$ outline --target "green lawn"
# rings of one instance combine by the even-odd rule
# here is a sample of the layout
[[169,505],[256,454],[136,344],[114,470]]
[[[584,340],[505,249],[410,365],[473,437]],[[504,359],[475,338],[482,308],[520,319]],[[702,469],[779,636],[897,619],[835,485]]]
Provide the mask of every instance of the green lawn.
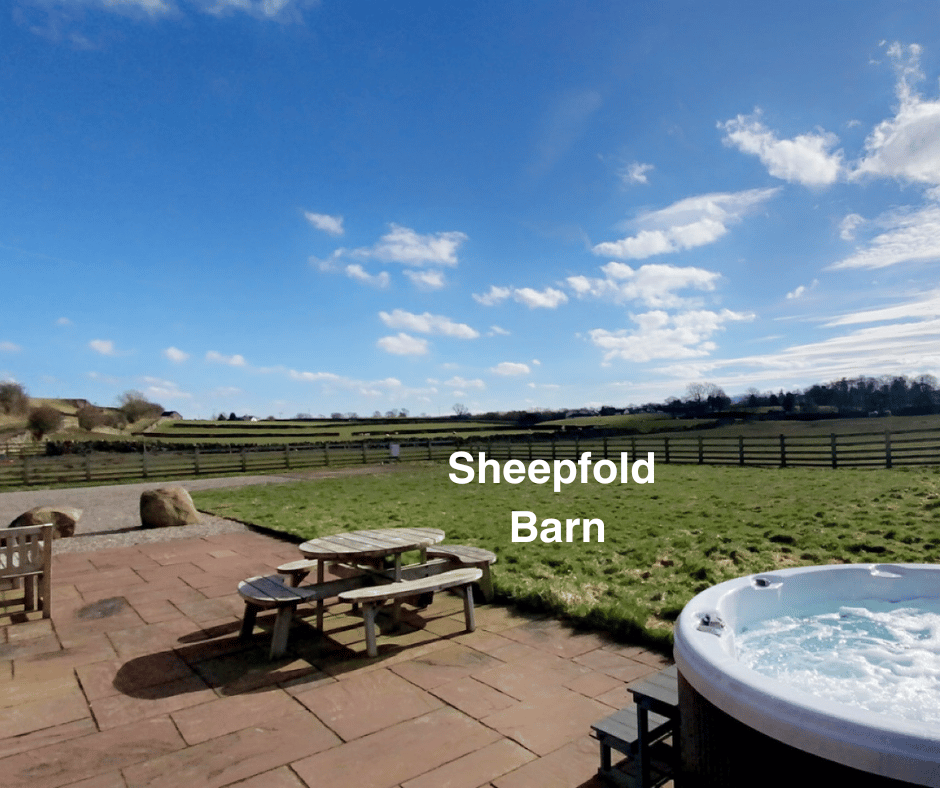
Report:
[[[307,538],[339,531],[373,527],[418,526],[444,528],[448,542],[479,545],[499,555],[493,577],[499,597],[610,631],[615,636],[666,646],[671,641],[673,620],[693,594],[727,578],[794,565],[845,562],[933,562],[940,549],[940,469],[848,470],[724,468],[705,466],[657,465],[654,485],[574,483],[554,494],[550,484],[455,484],[447,478],[451,470],[444,462],[405,466],[397,472],[193,493],[198,508]],[[605,524],[605,542],[582,543],[580,526],[572,543],[511,542],[511,511],[528,510],[543,518],[601,518]]]

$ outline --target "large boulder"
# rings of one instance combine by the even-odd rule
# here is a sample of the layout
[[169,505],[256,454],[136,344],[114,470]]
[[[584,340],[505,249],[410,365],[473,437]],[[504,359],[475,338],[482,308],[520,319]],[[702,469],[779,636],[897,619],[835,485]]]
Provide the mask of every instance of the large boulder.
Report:
[[84,510],[75,507],[56,505],[49,505],[34,508],[20,515],[11,522],[8,527],[14,528],[45,524],[50,523],[54,526],[53,530],[54,538],[73,536],[78,522]]
[[177,486],[144,491],[141,495],[140,502],[140,513],[142,526],[146,528],[163,527],[173,527],[199,523],[200,518],[190,495],[186,489]]

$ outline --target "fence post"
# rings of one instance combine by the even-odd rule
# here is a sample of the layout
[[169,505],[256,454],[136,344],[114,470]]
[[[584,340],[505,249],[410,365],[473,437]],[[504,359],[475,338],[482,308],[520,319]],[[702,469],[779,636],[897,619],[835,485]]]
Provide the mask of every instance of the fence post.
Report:
[[890,430],[885,430],[885,456],[886,468],[891,469],[892,467],[891,438]]
[[608,460],[608,438],[605,436],[603,439],[603,458]]
[[199,475],[201,473],[200,458],[200,453],[198,445],[194,447],[194,470],[196,475]]
[[[144,478],[148,478],[149,474],[148,459],[148,454],[146,444],[142,444],[142,472]],[[89,459],[90,455],[86,454],[86,474],[89,481],[90,481],[90,464]]]
[[556,458],[556,437],[553,433],[552,438],[552,460],[554,461]]
[[702,465],[704,462],[703,437],[698,435],[698,464]]
[[[85,471],[86,481],[90,482],[92,478],[91,473],[91,465],[90,452],[86,452],[85,457]],[[146,464],[144,467],[146,472]]]
[[330,465],[328,446],[328,444],[325,440],[323,445],[324,457],[324,461],[326,466]]
[[528,442],[528,459],[530,463],[533,458],[533,437],[530,432],[527,438]]
[[245,446],[242,446],[240,451],[241,459],[241,464],[242,472],[247,472],[247,450]]
[[630,458],[634,461],[638,458],[636,444],[636,438],[631,436],[631,451]]
[[430,437],[427,440],[428,462],[432,460],[432,441]]
[[787,467],[786,452],[785,442],[785,438],[784,434],[780,434],[779,438],[780,444],[780,467]]
[[669,437],[664,436],[664,449],[665,463],[669,464],[670,462]]
[[290,470],[289,444],[284,446],[284,452],[285,468]]
[[831,465],[833,469],[837,468],[837,451],[836,434],[831,432]]
[[512,439],[510,436],[507,440],[507,459],[512,460]]
[[743,466],[745,464],[744,457],[744,437],[739,435],[739,465]]
[[30,455],[26,454],[22,454],[23,462],[23,468],[24,482],[27,486],[30,484],[29,465]]

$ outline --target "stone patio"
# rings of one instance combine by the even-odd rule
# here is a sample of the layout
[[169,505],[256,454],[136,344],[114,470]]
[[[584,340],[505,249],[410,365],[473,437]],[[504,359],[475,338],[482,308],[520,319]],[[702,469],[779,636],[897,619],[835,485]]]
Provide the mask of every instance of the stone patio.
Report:
[[[484,788],[600,788],[598,744],[589,736],[591,723],[631,703],[626,684],[659,670],[670,661],[655,652],[611,642],[601,634],[576,632],[551,618],[525,615],[503,606],[479,605],[476,632],[465,634],[461,599],[438,593],[431,607],[416,614],[405,605],[403,631],[379,637],[379,658],[366,657],[362,622],[345,605],[328,608],[324,635],[296,620],[286,657],[270,663],[267,658],[273,614],[260,614],[253,642],[236,639],[243,608],[235,586],[243,577],[273,573],[275,566],[298,557],[296,546],[258,533],[224,534],[54,557],[52,619],[44,620],[12,603],[13,591],[0,595],[0,768],[4,788],[114,788],[232,786],[244,788]],[[301,615],[314,622],[315,609],[302,607]]]

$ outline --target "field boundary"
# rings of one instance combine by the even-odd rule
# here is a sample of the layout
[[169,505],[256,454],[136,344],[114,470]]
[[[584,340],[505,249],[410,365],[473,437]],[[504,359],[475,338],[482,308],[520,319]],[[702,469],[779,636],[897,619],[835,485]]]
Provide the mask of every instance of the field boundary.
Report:
[[95,483],[177,477],[232,475],[403,462],[447,460],[454,451],[461,450],[499,460],[576,460],[586,451],[595,459],[619,460],[621,452],[629,452],[629,459],[645,459],[651,451],[656,463],[726,465],[766,467],[889,468],[897,466],[940,465],[940,429],[870,432],[813,436],[686,436],[675,434],[599,437],[546,435],[494,438],[438,438],[285,444],[278,446],[200,446],[167,448],[123,445],[121,452],[82,451],[78,443],[75,452],[50,457],[27,454],[0,456],[0,488]]

